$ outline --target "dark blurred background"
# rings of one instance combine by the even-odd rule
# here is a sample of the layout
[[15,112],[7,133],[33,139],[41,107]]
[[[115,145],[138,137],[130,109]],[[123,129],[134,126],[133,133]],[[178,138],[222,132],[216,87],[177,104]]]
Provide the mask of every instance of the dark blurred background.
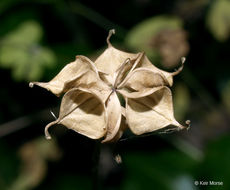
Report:
[[[61,190],[90,189],[98,185],[99,189],[106,189],[139,190],[145,189],[178,190],[221,189],[230,189],[230,58],[230,0],[141,0],[114,1],[34,0],[0,0],[0,7],[0,156],[0,190]],[[128,131],[123,136],[121,140],[115,145],[102,145],[98,166],[96,160],[98,143],[61,126],[55,126],[50,131],[53,138],[50,142],[44,139],[44,126],[54,119],[49,111],[57,115],[61,99],[45,90],[38,87],[28,88],[29,81],[49,81],[68,63],[74,60],[76,55],[85,55],[94,60],[106,47],[106,39],[108,32],[112,28],[116,29],[116,35],[112,36],[111,41],[115,47],[132,52],[145,51],[152,62],[160,68],[169,71],[173,71],[180,66],[180,59],[183,55],[187,58],[184,69],[180,74],[175,77],[174,84],[172,88],[175,114],[176,119],[183,125],[187,119],[191,120],[191,129],[173,133],[156,133],[136,137]],[[201,182],[206,181],[222,182],[224,185],[194,185],[195,181]],[[120,164],[119,158],[123,159]]]

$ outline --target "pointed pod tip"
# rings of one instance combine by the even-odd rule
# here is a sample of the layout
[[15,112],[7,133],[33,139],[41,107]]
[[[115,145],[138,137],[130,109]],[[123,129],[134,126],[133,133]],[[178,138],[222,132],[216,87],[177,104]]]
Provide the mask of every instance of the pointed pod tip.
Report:
[[50,140],[51,138],[50,134],[48,130],[50,127],[58,122],[58,120],[56,120],[48,124],[45,128],[44,133],[45,131],[45,136],[47,140]]
[[45,128],[45,138],[48,140],[52,139],[51,138],[50,134],[49,133],[47,128]]
[[191,125],[191,121],[190,120],[186,120],[185,123],[187,125],[181,125],[179,126],[179,130],[181,130],[185,129],[189,130]]
[[30,82],[29,85],[30,88],[33,88],[34,84],[33,82]]
[[181,63],[184,64],[186,60],[186,58],[184,57],[181,58]]
[[109,33],[114,34],[115,34],[115,29],[111,29],[110,28]]
[[45,136],[46,139],[49,140],[51,139],[51,136]]
[[110,43],[110,39],[113,34],[115,34],[115,29],[111,29],[110,31],[109,29],[109,33],[106,40],[109,47],[113,45]]
[[183,70],[184,64],[186,60],[185,56],[184,58],[183,56],[181,59],[181,66],[174,72],[170,74],[173,76],[174,76],[178,74]]
[[190,120],[186,120],[186,122],[185,122],[187,126],[186,129],[189,130],[191,126],[191,121]]
[[192,124],[191,123],[191,121],[190,120],[186,120],[185,124],[186,123],[188,125]]

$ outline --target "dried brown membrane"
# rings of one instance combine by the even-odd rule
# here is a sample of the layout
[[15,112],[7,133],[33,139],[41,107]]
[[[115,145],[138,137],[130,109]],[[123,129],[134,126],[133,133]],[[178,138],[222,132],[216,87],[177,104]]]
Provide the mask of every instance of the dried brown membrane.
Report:
[[[135,54],[121,51],[113,47],[109,41],[111,35],[115,33],[115,30],[110,30],[107,40],[108,48],[93,62],[85,56],[77,56],[75,61],[70,63],[64,67],[56,77],[49,82],[45,83],[41,82],[30,82],[30,88],[35,84],[46,89],[58,96],[65,93],[62,100],[58,119],[52,122],[45,127],[45,134],[47,139],[51,138],[47,128],[55,124],[62,124],[68,128],[88,137],[94,139],[104,138],[101,142],[110,142],[117,141],[122,135],[124,130],[129,127],[134,134],[139,135],[155,131],[166,127],[172,125],[179,129],[186,128],[175,120],[173,110],[172,95],[171,91],[168,87],[172,86],[173,82],[173,76],[179,73],[182,69],[185,58],[182,58],[182,66],[175,72],[170,73],[160,70],[152,64],[143,52]],[[125,107],[121,106],[118,95],[125,99]]]

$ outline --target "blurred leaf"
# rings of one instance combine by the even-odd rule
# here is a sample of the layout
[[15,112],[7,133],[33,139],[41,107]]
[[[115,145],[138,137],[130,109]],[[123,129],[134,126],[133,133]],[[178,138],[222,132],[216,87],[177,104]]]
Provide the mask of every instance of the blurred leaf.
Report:
[[185,183],[191,185],[192,179],[189,173],[190,173],[192,169],[197,163],[192,159],[184,154],[180,152],[174,151],[167,151],[155,154],[148,154],[144,153],[138,154],[128,154],[123,158],[125,159],[123,163],[127,166],[127,173],[126,178],[122,187],[122,189],[132,189],[136,190],[143,189],[150,189],[175,190],[175,181],[181,181],[178,179],[184,176],[188,182]]
[[29,45],[29,44],[38,42],[41,38],[43,34],[42,28],[41,27],[37,22],[33,21],[29,21],[22,23],[16,30],[11,32],[7,35],[5,40],[6,40],[8,44],[18,44]]
[[225,41],[229,37],[230,31],[230,1],[228,0],[217,0],[215,1],[214,1],[207,15],[206,22],[207,26],[212,33],[215,38],[220,41]]
[[49,49],[41,46],[39,43],[42,37],[43,33],[41,26],[37,22],[33,21],[28,21],[21,24],[18,28],[13,31],[9,33],[2,39],[0,49],[0,66],[6,68],[12,68],[13,77],[17,80],[25,80],[29,81],[33,80],[37,80],[41,78],[43,74],[45,67],[50,67],[54,64],[55,60],[55,56],[53,52]]
[[189,50],[189,45],[187,41],[187,33],[182,29],[173,29],[167,28],[169,29],[163,29],[154,36],[151,41],[151,46],[153,50],[156,49],[159,53],[161,55],[162,61],[162,65],[167,68],[171,68],[176,67],[179,63],[182,57],[186,56]]
[[60,158],[60,152],[55,143],[55,141],[51,141],[49,142],[44,138],[39,138],[25,144],[20,148],[19,153],[22,160],[22,164],[20,172],[18,176],[8,189],[9,190],[29,190],[37,186],[42,180],[45,177],[47,168],[46,160],[51,159],[55,160]]
[[142,22],[137,25],[132,29],[130,31],[127,35],[126,40],[126,44],[133,49],[134,49],[138,51],[145,51],[147,55],[153,59],[157,59],[159,55],[155,48],[153,48],[151,43],[156,35],[163,30],[174,30],[181,29],[182,27],[182,21],[178,18],[170,16],[157,16],[148,19]]

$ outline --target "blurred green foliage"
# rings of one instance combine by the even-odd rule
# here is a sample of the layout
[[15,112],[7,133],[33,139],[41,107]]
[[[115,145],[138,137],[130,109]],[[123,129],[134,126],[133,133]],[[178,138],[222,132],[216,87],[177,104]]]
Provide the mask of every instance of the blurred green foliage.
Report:
[[[57,114],[57,108],[60,101],[45,91],[37,88],[29,89],[28,82],[32,80],[39,81],[47,81],[51,79],[68,63],[74,60],[76,55],[87,55],[93,60],[106,48],[106,37],[109,29],[116,28],[116,34],[111,39],[112,44],[116,47],[132,52],[145,51],[152,62],[160,67],[170,71],[178,67],[182,56],[187,57],[183,71],[176,77],[172,88],[175,114],[176,118],[183,124],[185,120],[191,119],[191,130],[172,134],[165,134],[136,137],[129,132],[125,133],[123,138],[115,145],[102,145],[98,180],[100,184],[100,189],[124,189],[131,190],[148,189],[173,190],[230,189],[230,161],[230,118],[230,58],[229,53],[230,41],[229,37],[230,25],[230,0],[168,0],[164,1],[156,0],[142,0],[112,1],[108,2],[84,0],[60,0],[56,1],[52,0],[0,0],[0,75],[1,79],[0,102],[0,190],[40,190],[53,189],[57,190],[92,189],[94,178],[91,170],[95,170],[94,161],[94,154],[95,142],[60,126],[55,127],[51,131],[58,138],[54,141],[46,141],[43,137],[43,128],[52,118],[50,110]],[[211,180],[224,182],[223,186],[194,186],[195,180],[200,181]],[[114,157],[118,152],[123,160],[121,164],[116,163]]]
[[[159,189],[173,190],[174,189],[182,189],[182,187],[177,187],[183,184],[182,180],[186,179],[186,189],[191,189],[193,186],[193,179],[190,174],[197,162],[192,159],[186,155],[180,152],[176,151],[172,151],[168,150],[170,151],[161,152],[157,154],[129,154],[124,157],[127,159],[127,174],[123,189],[133,189],[137,190],[142,189],[149,189],[147,188],[153,189],[156,187]],[[141,159],[141,164],[136,164],[140,161]]]
[[137,25],[132,29],[131,29],[127,35],[126,40],[127,45],[133,49],[137,51],[144,51],[150,58],[154,59],[158,58],[156,50],[152,46],[151,48],[151,43],[153,40],[154,36],[155,36],[163,30],[167,29],[168,30],[182,29],[182,21],[178,18],[170,16],[162,15],[159,16],[155,17],[145,20]]
[[35,21],[25,21],[16,28],[16,29],[7,34],[1,39],[0,54],[0,66],[4,68],[11,68],[12,70],[13,76],[15,80],[24,80],[28,81],[39,80],[43,76],[44,68],[53,66],[55,62],[55,56],[53,52],[48,48],[42,47],[39,43],[43,34],[43,31],[40,25]]
[[194,186],[194,181],[213,181],[223,181],[225,186],[206,186],[205,189],[226,189],[230,188],[229,180],[229,170],[230,165],[229,161],[230,141],[230,136],[226,136],[213,142],[204,150],[204,157],[200,160],[196,160],[185,154],[179,151],[175,150],[170,150],[153,154],[140,154],[132,153],[124,155],[127,173],[124,182],[122,189],[133,189],[137,190],[142,189],[148,189],[146,188],[155,189],[153,188],[172,190],[176,189],[180,190],[185,189],[196,189],[200,187]]
[[213,2],[207,15],[207,25],[210,30],[216,39],[220,41],[224,41],[228,39],[230,34],[230,1],[228,0],[219,0]]

